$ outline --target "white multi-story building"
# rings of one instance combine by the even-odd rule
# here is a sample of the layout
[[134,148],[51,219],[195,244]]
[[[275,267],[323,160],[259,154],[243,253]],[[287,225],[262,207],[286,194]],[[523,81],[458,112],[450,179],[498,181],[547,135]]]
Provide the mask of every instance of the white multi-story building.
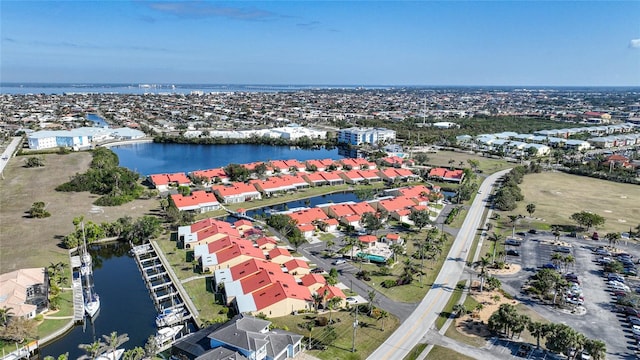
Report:
[[352,145],[359,145],[365,143],[375,145],[381,142],[394,143],[396,138],[396,131],[383,128],[358,128],[354,127],[352,128],[343,129],[338,132],[338,143],[344,143]]

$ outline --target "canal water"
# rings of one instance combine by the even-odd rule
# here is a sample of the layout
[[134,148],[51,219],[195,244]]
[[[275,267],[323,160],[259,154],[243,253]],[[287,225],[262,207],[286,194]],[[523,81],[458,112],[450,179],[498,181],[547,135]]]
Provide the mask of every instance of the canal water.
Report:
[[313,159],[339,159],[344,157],[338,154],[338,149],[302,149],[294,147],[246,144],[224,145],[172,144],[156,143],[137,143],[111,147],[112,151],[118,155],[121,166],[131,169],[144,176],[162,173],[187,172],[223,167],[231,163],[241,164],[262,161],[295,159],[301,161]]
[[89,114],[85,117],[90,121],[93,122],[96,127],[108,127],[108,123],[101,117],[96,114]]
[[101,303],[100,312],[92,323],[87,321],[86,326],[78,325],[63,337],[41,349],[41,359],[48,355],[55,356],[69,352],[69,359],[75,359],[86,353],[77,346],[81,344],[89,344],[116,330],[119,334],[128,334],[130,340],[120,348],[129,349],[139,346],[143,347],[149,336],[156,333],[155,318],[157,313],[134,259],[128,255],[129,245],[125,243],[115,242],[111,243],[90,246],[90,252],[93,258],[95,288],[100,297]]

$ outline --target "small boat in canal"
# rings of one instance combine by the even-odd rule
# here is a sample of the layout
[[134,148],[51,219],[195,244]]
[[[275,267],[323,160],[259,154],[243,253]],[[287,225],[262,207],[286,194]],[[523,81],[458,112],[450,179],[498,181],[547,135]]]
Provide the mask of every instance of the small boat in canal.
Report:
[[157,334],[153,337],[158,347],[160,347],[168,342],[172,340],[181,332],[185,325],[177,325],[175,326],[162,328],[158,330]]
[[183,307],[176,307],[172,308],[164,309],[163,312],[156,317],[156,324],[158,328],[160,328],[174,325],[183,321],[185,311]]
[[97,357],[96,360],[119,360],[122,356],[125,351],[124,349],[115,349],[117,350],[110,351]]

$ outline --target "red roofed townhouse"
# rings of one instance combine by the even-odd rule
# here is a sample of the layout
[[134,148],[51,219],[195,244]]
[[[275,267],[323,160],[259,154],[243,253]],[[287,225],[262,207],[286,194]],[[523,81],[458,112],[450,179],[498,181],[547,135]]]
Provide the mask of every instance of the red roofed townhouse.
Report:
[[388,156],[390,157],[385,157],[380,159],[380,163],[384,166],[394,167],[398,168],[405,167],[405,161],[404,159],[397,156]]
[[236,243],[229,247],[220,250],[214,253],[202,256],[200,259],[201,268],[203,272],[212,272],[218,269],[225,268],[229,268],[235,265],[252,258],[265,259],[263,252],[259,249],[253,246],[253,245],[249,240],[240,244]]
[[336,219],[332,218],[327,218],[329,219],[321,220],[319,221],[317,226],[323,231],[326,232],[333,232],[337,231],[339,223],[340,222]]
[[378,171],[378,175],[385,181],[389,182],[402,181],[414,181],[419,179],[420,177],[412,172],[411,170],[402,168],[389,168],[382,170]]
[[289,315],[300,311],[313,309],[311,294],[308,288],[301,285],[290,285],[277,282],[250,294],[236,297],[234,304],[238,313],[250,313],[254,315],[264,314],[269,317],[277,317]]
[[378,240],[376,236],[370,235],[363,235],[358,237],[358,241],[363,245],[365,249],[375,247],[377,240]]
[[346,158],[337,161],[343,165],[343,169],[347,170],[354,169],[367,170],[372,169],[376,169],[376,164],[368,161],[368,160],[361,158]]
[[249,294],[269,286],[274,283],[281,283],[290,286],[296,286],[298,285],[294,277],[281,271],[270,271],[266,269],[262,269],[257,272],[238,280],[230,282],[225,282],[224,289],[227,304],[229,304],[238,296]]
[[234,237],[241,237],[240,233],[227,222],[212,218],[208,218],[197,222],[191,225],[181,226],[178,229],[178,242],[186,249],[190,249],[200,242],[204,242],[211,237],[215,240],[223,237],[226,235]]
[[240,236],[244,236],[244,233],[249,231],[250,230],[254,229],[253,223],[249,220],[241,219],[233,223],[233,227],[242,235]]
[[396,189],[390,193],[396,196],[402,196],[409,197],[415,199],[419,205],[428,205],[432,201],[436,201],[444,197],[439,191],[439,187],[433,191],[425,186],[423,185],[418,185],[416,186],[412,186]]
[[304,238],[307,239],[311,239],[315,232],[315,225],[311,224],[301,224],[303,225],[298,224],[296,226],[301,233]]
[[211,188],[225,204],[229,204],[240,203],[254,200],[261,199],[261,195],[259,191],[251,184],[247,184],[240,182],[235,182],[228,186],[215,186]]
[[396,198],[386,199],[380,200],[377,202],[372,203],[378,211],[384,211],[388,213],[391,217],[399,221],[406,222],[411,211],[417,204],[415,199],[407,197],[394,197]]
[[283,264],[287,270],[289,274],[293,275],[298,278],[310,273],[310,269],[308,263],[298,258],[295,258]]
[[346,303],[346,296],[341,289],[335,286],[329,285],[325,285],[317,290],[316,293],[323,296],[323,308],[326,308],[327,302],[335,297],[340,298],[342,301],[338,303],[338,307],[343,307]]
[[282,180],[292,185],[297,189],[300,189],[309,188],[309,185],[304,179],[301,175],[281,175]]
[[334,161],[330,159],[325,159],[321,160],[307,160],[306,163],[306,167],[308,170],[317,171],[326,171],[328,170],[330,166],[334,164]]
[[379,176],[378,171],[374,170],[358,170],[358,172],[365,181],[366,182],[371,182],[369,183],[382,181],[382,178]]
[[172,174],[157,174],[151,175],[147,178],[153,186],[161,192],[168,191],[170,186],[191,186],[191,180],[187,177],[185,173],[174,173]]
[[213,168],[215,169],[200,170],[194,171],[190,173],[191,177],[194,178],[207,179],[204,183],[205,186],[210,186],[216,183],[229,183],[229,178],[223,168]]
[[340,175],[346,183],[353,184],[357,184],[362,182],[366,179],[361,175],[359,171],[355,170],[351,170],[340,173]]
[[289,168],[283,160],[272,160],[270,163],[271,168],[273,169],[274,173],[287,173],[289,172]]
[[272,262],[281,265],[289,261],[293,258],[289,251],[285,248],[280,247],[276,247],[268,252],[268,259]]
[[269,237],[261,237],[256,240],[256,243],[260,249],[269,251],[277,246],[277,240],[273,238]]
[[261,259],[252,258],[228,268],[219,269],[214,272],[214,279],[216,284],[220,284],[226,282],[239,280],[258,272],[263,269],[272,272],[279,272],[284,273],[280,265]]
[[316,186],[320,186],[328,184],[327,180],[323,177],[321,172],[313,172],[315,173],[306,174],[302,175],[302,178],[310,185],[315,187]]
[[223,249],[230,247],[235,244],[239,244],[243,246],[253,246],[251,241],[235,237],[231,237],[227,235],[223,235],[223,237],[216,237],[214,241],[203,242],[194,246],[193,245],[194,253],[194,259],[199,260],[203,256],[214,253]]
[[282,178],[274,176],[269,178],[265,180],[251,180],[250,183],[259,191],[263,194],[268,197],[274,194],[279,193],[284,193],[290,191],[295,191],[296,187]]
[[325,277],[319,274],[310,274],[312,273],[305,275],[299,280],[301,280],[301,284],[306,287],[313,293],[317,292],[317,290],[325,285],[326,285],[326,281]]
[[250,163],[242,164],[240,165],[251,172],[256,172],[256,168],[259,166],[264,164],[266,166],[266,170],[264,174],[268,176],[273,174],[273,170],[271,169],[267,163],[261,162],[254,162]]
[[201,190],[191,192],[191,195],[185,196],[181,194],[172,194],[170,197],[172,202],[179,211],[191,211],[197,213],[201,213],[218,210],[221,207],[215,195],[202,190]]
[[376,214],[376,210],[367,202],[361,202],[359,203],[343,203],[329,206],[323,209],[330,217],[338,219],[342,223],[346,225],[359,226],[359,222],[362,216],[367,212]]
[[290,159],[292,160],[286,160],[284,161],[285,163],[288,167],[291,173],[292,172],[304,172],[306,169],[306,165],[294,159]]
[[344,172],[340,171],[334,171],[332,172],[322,172],[320,173],[323,178],[327,181],[328,185],[332,186],[343,185],[345,181],[342,177],[341,174]]
[[434,179],[445,181],[461,183],[464,178],[464,170],[451,170],[444,168],[432,168],[429,172],[428,177]]
[[314,224],[319,221],[323,220],[328,219],[327,215],[322,209],[318,208],[311,208],[297,211],[287,214],[290,218],[294,220],[299,225]]

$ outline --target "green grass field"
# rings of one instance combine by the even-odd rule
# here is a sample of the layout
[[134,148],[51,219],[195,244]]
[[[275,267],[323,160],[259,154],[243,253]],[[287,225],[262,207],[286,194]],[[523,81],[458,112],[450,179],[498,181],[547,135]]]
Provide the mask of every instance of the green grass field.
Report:
[[[571,214],[582,211],[590,211],[602,216],[606,219],[604,226],[598,230],[603,233],[628,231],[630,227],[636,227],[640,222],[640,185],[625,184],[558,172],[545,172],[525,175],[523,182],[520,186],[525,197],[514,211],[508,212],[500,212],[503,220],[507,219],[507,215],[526,215],[527,219],[520,220],[519,229],[527,229],[531,227],[542,229],[549,229],[552,224],[565,225],[576,225],[570,218]],[[530,220],[525,209],[528,203],[536,204],[536,210]]]
[[474,358],[464,355],[455,351],[438,345],[434,345],[434,346],[425,359],[430,360],[473,360]]
[[[436,153],[428,153],[429,161],[428,160],[429,165],[445,167],[453,166],[459,168],[470,167],[467,160],[471,159],[480,161],[478,169],[484,173],[489,174],[511,167],[515,165],[501,159],[493,159],[463,152],[443,151],[439,151]],[[448,162],[453,159],[453,164]]]

